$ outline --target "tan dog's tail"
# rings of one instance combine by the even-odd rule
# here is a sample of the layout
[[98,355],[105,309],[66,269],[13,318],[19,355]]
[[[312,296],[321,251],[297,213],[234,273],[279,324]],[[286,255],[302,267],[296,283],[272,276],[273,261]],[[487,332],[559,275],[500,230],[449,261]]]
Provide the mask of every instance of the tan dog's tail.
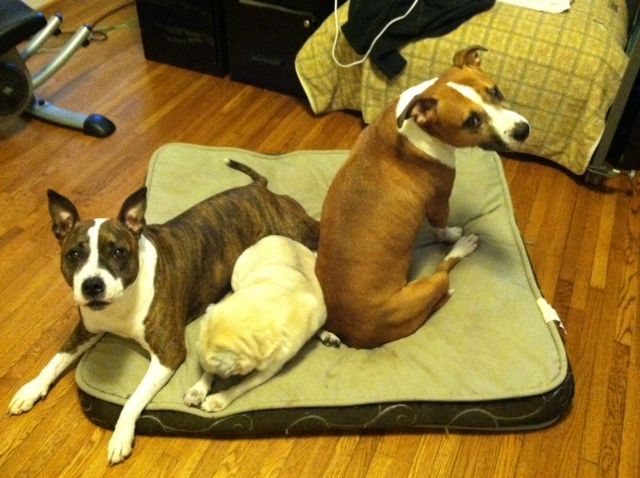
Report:
[[225,158],[225,161],[228,166],[232,168],[242,172],[249,176],[253,181],[261,185],[266,187],[268,181],[265,177],[261,175],[251,168],[230,158]]

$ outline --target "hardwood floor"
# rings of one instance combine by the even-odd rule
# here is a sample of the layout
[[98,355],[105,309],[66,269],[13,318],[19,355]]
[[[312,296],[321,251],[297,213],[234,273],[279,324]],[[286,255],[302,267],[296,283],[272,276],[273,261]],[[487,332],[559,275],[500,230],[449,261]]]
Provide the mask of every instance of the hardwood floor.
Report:
[[[562,170],[541,162],[507,159],[505,165],[519,224],[545,296],[559,312],[567,329],[566,344],[575,374],[577,388],[572,411],[562,422],[543,431],[499,434],[452,434],[434,433],[358,435],[219,440],[137,436],[133,457],[113,469],[107,466],[106,451],[111,432],[90,424],[80,409],[72,372],[66,374],[32,412],[18,417],[0,416],[0,476],[140,476],[401,477],[640,477],[640,391],[638,294],[640,265],[640,196],[631,194],[630,182],[621,176],[608,182],[606,191],[591,190]],[[51,233],[46,204],[46,188],[53,188],[74,198],[81,212],[88,216],[116,214],[123,197],[143,183],[149,157],[162,143],[175,142],[241,147],[271,154],[301,149],[349,148],[364,125],[357,115],[342,112],[313,116],[304,101],[229,81],[144,60],[138,29],[129,27],[110,31],[108,40],[94,43],[80,52],[38,94],[68,109],[105,114],[117,124],[117,132],[109,139],[97,139],[30,119],[17,120],[0,135],[0,402],[6,407],[15,390],[40,370],[63,341],[77,319],[69,291],[58,270],[58,248]],[[64,30],[71,30],[102,15],[123,1],[81,2],[62,0],[44,11],[65,13]],[[104,20],[98,27],[117,25],[135,18],[135,9],[129,6]],[[49,56],[41,55],[29,62],[36,66]]]

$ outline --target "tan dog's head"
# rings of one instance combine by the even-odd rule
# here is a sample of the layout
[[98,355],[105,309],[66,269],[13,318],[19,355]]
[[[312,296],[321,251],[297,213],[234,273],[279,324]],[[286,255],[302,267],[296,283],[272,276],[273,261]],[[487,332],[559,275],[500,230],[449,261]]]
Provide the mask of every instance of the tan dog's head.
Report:
[[511,149],[514,144],[521,143],[528,137],[530,130],[529,122],[521,115],[504,107],[504,96],[493,80],[481,70],[481,62],[479,51],[487,51],[483,46],[473,46],[455,53],[452,66],[438,78],[409,89],[401,95],[396,112],[398,128],[401,129],[406,121],[413,120],[418,127],[426,133],[453,147],[468,147],[477,146],[484,149],[500,151]]

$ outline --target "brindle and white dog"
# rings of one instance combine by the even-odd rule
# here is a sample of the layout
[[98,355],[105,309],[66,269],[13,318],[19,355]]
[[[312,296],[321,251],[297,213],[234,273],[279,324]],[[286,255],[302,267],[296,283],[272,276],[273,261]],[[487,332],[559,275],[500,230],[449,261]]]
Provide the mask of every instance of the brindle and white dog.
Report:
[[184,330],[187,322],[203,313],[208,305],[221,299],[228,291],[233,267],[240,254],[264,236],[278,234],[290,237],[312,248],[317,247],[318,225],[293,198],[269,192],[265,178],[242,164],[229,160],[229,166],[245,173],[254,180],[251,184],[220,193],[194,206],[163,225],[146,225],[144,217],[146,206],[146,188],[141,189],[126,199],[117,218],[82,220],[72,202],[54,191],[49,191],[49,207],[54,233],[61,247],[61,267],[64,278],[73,289],[74,299],[78,306],[81,320],[66,342],[35,379],[23,386],[10,401],[9,413],[14,415],[29,411],[38,400],[45,397],[51,385],[59,375],[107,332],[137,341],[150,354],[150,364],[144,377],[123,407],[108,446],[108,461],[113,464],[123,461],[132,451],[135,423],[144,408],[184,361],[186,353]]

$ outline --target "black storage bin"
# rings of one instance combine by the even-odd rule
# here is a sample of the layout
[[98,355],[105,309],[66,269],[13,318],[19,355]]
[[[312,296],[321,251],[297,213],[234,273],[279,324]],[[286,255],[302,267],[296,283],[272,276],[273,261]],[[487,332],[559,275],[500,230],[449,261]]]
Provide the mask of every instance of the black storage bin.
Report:
[[296,54],[306,40],[333,9],[334,0],[225,0],[225,13],[230,75],[234,80],[297,96],[305,96],[296,74],[294,62]]
[[228,72],[222,0],[136,0],[144,53],[147,59],[217,76],[224,76]]

